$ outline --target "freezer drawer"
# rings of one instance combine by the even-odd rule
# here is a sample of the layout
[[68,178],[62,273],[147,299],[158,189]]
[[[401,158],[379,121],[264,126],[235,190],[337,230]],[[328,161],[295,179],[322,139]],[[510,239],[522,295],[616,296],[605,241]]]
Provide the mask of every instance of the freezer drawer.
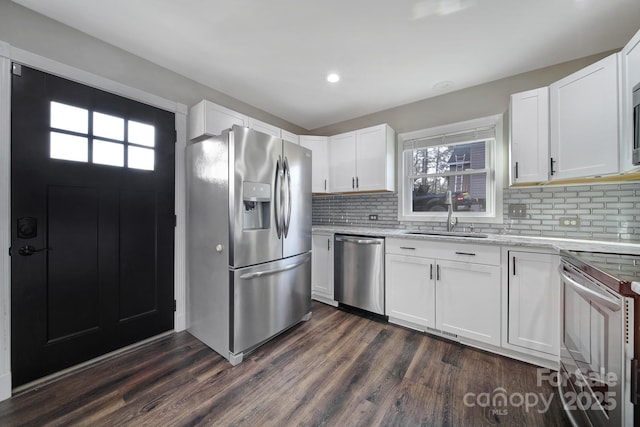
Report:
[[384,238],[376,238],[356,236],[336,235],[334,249],[334,298],[341,303],[383,315],[385,314],[384,299],[384,263],[385,243]]
[[232,318],[230,348],[232,354],[243,353],[302,320],[311,311],[311,253],[304,254],[246,268],[231,270],[232,280]]

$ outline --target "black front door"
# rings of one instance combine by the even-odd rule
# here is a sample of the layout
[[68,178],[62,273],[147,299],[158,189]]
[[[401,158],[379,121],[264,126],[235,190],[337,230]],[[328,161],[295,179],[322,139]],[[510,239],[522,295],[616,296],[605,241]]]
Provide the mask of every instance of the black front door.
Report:
[[175,114],[22,66],[12,79],[11,212],[12,217],[11,278],[12,309],[11,348],[13,385],[17,386],[173,328],[174,168]]

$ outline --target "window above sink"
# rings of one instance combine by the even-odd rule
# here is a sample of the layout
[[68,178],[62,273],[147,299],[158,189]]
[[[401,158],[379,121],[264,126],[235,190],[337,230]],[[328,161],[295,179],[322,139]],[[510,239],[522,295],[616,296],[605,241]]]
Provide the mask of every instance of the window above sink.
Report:
[[399,208],[398,213],[399,221],[445,221],[447,216],[446,192],[451,190],[453,214],[462,222],[498,223],[502,222],[502,189],[504,182],[504,143],[502,137],[502,114],[479,119],[407,133],[399,134],[398,153]]

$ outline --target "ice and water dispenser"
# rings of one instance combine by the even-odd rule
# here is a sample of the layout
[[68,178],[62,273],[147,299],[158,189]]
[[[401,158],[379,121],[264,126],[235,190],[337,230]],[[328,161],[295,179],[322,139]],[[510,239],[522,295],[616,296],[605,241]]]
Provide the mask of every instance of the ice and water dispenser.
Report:
[[271,186],[270,184],[245,181],[243,184],[243,230],[270,229],[270,218]]

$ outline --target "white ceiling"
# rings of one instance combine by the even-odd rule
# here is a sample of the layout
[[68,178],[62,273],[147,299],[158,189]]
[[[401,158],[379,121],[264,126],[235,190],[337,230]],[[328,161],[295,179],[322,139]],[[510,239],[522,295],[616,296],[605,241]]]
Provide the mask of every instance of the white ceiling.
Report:
[[[225,0],[14,0],[15,2],[309,130],[452,91],[620,47],[640,28],[640,0]],[[338,72],[343,80],[336,84],[325,82],[328,72]],[[452,82],[451,87],[440,91],[433,88],[441,82]]]

